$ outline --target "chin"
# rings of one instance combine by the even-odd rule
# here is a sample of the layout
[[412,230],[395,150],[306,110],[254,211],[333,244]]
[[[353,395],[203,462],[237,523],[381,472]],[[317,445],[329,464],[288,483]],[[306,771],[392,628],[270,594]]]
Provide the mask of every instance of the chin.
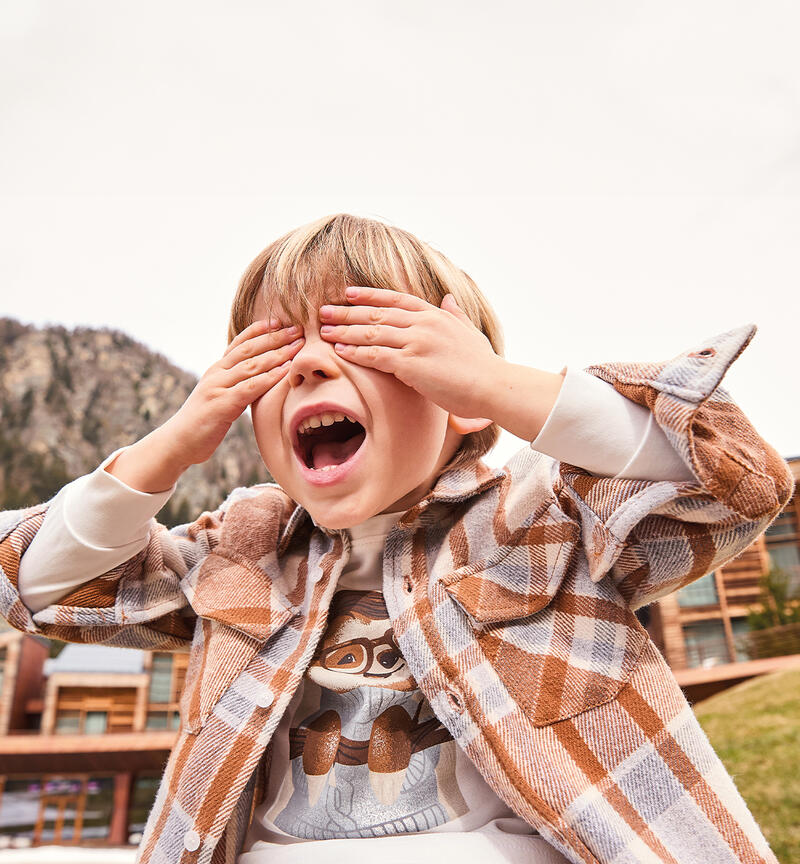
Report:
[[363,522],[379,511],[365,510],[362,505],[355,509],[334,506],[326,507],[316,507],[312,504],[303,504],[316,524],[332,530],[348,529]]

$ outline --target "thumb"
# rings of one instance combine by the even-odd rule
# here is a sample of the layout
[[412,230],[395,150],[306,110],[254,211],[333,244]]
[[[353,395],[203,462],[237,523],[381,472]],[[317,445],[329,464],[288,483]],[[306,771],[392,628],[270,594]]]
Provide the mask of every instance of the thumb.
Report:
[[441,302],[441,307],[442,309],[451,313],[461,320],[472,325],[472,323],[468,316],[460,308],[454,296],[450,293],[447,293]]

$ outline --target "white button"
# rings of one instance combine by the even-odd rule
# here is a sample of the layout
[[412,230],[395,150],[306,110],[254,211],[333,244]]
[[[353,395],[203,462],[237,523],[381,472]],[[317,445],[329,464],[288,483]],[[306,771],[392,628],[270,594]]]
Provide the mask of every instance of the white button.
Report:
[[184,845],[185,849],[191,852],[195,851],[199,848],[201,841],[199,834],[193,830],[188,830],[184,836]]
[[257,698],[256,703],[259,707],[265,708],[272,704],[274,698],[272,693],[268,690],[264,690]]

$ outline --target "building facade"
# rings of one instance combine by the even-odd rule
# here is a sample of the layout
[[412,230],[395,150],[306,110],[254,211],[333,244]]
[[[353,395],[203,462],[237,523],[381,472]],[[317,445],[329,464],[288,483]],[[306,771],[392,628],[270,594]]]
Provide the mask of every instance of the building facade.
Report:
[[189,655],[152,653],[99,646],[68,645],[53,659],[49,641],[10,630],[0,631],[0,849],[44,844],[122,846],[138,843],[178,728],[178,705]]

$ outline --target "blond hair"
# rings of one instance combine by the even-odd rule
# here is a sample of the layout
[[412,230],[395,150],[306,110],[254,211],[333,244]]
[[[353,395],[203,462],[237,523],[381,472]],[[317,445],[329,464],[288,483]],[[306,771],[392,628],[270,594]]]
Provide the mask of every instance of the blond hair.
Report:
[[[463,311],[488,339],[496,354],[503,356],[503,340],[500,324],[488,302],[471,278],[442,254],[407,231],[378,221],[346,214],[337,214],[319,219],[289,232],[266,247],[250,264],[241,278],[232,306],[228,330],[229,342],[254,321],[255,302],[261,296],[267,308],[266,319],[271,318],[276,299],[291,323],[300,324],[307,322],[309,308],[317,308],[324,303],[346,304],[344,290],[347,285],[364,285],[410,293],[438,307],[446,294],[451,293]],[[450,469],[478,459],[495,446],[500,430],[495,422],[482,430],[466,435],[459,450],[445,468]]]

